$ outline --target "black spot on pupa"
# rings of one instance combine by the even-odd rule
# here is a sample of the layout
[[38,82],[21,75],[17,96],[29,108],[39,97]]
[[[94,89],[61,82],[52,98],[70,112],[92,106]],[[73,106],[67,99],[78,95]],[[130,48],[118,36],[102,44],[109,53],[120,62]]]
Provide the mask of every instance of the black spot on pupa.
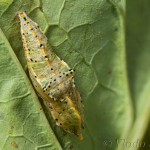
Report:
[[69,123],[71,123],[70,121]]
[[53,80],[56,81],[56,79]]
[[37,76],[34,77],[37,78]]
[[63,76],[58,76],[61,78]]
[[48,107],[52,110],[53,109],[52,106],[50,106]]
[[44,46],[42,45],[44,44],[40,44],[40,47]]
[[65,75],[68,76],[68,74]]
[[60,102],[63,102],[64,99],[60,99]]
[[55,120],[56,121],[58,121],[57,117]]
[[53,68],[50,69],[53,70]]
[[46,55],[45,58],[48,58]]
[[48,87],[50,88],[52,86],[49,85]]
[[33,61],[32,57],[30,60],[33,62]]
[[62,125],[60,122],[60,127]]
[[56,98],[53,98],[54,101],[56,101]]
[[36,59],[35,62],[37,62]]
[[24,18],[25,22],[27,20],[25,16]]

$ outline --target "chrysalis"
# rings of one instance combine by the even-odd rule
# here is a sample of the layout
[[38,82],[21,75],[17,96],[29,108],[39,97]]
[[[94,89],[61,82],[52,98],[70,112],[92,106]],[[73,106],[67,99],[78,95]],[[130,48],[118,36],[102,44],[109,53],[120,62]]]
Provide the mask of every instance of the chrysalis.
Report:
[[29,72],[30,77],[36,90],[41,97],[46,102],[53,117],[57,125],[63,128],[66,132],[73,133],[79,137],[82,141],[83,137],[81,131],[83,127],[83,117],[81,99],[79,94],[75,87],[74,82],[74,70],[69,68],[67,64],[56,55],[49,46],[46,37],[42,32],[38,25],[34,22],[27,16],[25,12],[20,12],[18,15],[20,19],[22,39]]

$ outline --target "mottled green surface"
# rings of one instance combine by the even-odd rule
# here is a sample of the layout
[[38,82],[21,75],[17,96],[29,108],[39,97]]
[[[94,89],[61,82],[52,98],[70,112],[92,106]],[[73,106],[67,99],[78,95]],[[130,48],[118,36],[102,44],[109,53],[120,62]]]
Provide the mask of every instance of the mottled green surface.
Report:
[[[150,121],[150,15],[150,1],[148,0],[143,1],[139,0],[135,0],[131,1],[127,1],[127,6],[126,25],[126,29],[127,33],[126,36],[127,62],[128,74],[129,78],[130,90],[132,95],[132,99],[134,114],[133,113],[134,119],[133,125],[127,138],[129,142],[130,141],[137,141],[138,138],[142,146],[138,146],[132,147],[132,150],[136,150],[137,147],[141,149],[142,150],[146,150],[150,149],[150,124],[149,127]],[[144,139],[142,139],[142,138],[146,132],[146,135]]]
[[[120,139],[124,139],[131,142],[140,139],[144,136],[148,123],[150,105],[149,96],[150,61],[149,57],[150,25],[148,18],[150,1],[145,1],[135,0],[127,3],[127,15],[125,21],[125,1],[113,0],[41,0],[42,1],[35,0],[31,1],[19,0],[0,0],[0,26],[2,30],[0,33],[0,118],[0,149],[5,150],[17,149],[22,150],[35,149],[35,147],[39,150],[63,149],[84,150],[112,150],[116,149],[120,150],[124,149],[131,150],[138,148],[126,147]],[[19,20],[16,15],[21,10],[26,11],[30,18],[31,18],[40,25],[57,55],[67,62],[70,66],[76,68],[76,75],[75,79],[76,85],[82,96],[85,106],[85,122],[84,139],[82,142],[72,135],[65,134],[57,127],[54,124],[50,117],[46,113],[46,117],[42,110],[38,100],[30,83],[26,75],[26,62],[21,41]],[[47,121],[51,124],[53,131],[51,129]],[[117,141],[120,141],[118,148]],[[125,36],[125,27],[127,33]]]

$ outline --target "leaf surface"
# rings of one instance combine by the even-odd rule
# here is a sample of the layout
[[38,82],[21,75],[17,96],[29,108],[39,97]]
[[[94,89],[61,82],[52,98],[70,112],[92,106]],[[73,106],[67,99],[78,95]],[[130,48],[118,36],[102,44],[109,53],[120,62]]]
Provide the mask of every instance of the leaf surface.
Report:
[[[127,9],[127,22],[125,25],[125,0],[75,0],[53,0],[13,1],[7,0],[5,3],[0,2],[0,26],[2,30],[0,36],[1,40],[0,49],[0,65],[2,71],[0,75],[0,85],[2,95],[0,99],[0,119],[1,117],[0,127],[3,137],[0,141],[0,145],[5,150],[5,146],[14,146],[19,145],[27,149],[25,142],[27,140],[27,145],[34,149],[38,144],[39,149],[62,149],[74,149],[79,150],[84,149],[89,150],[93,149],[97,150],[112,149],[123,149],[122,143],[117,144],[117,140],[124,139],[133,140],[137,137],[142,138],[148,125],[148,119],[150,102],[148,102],[149,80],[148,65],[149,67],[148,32],[148,24],[138,39],[140,25],[133,30],[135,24],[131,21],[135,16],[130,15],[131,8]],[[84,104],[85,128],[83,132],[85,138],[81,143],[75,136],[68,134],[64,134],[60,128],[56,126],[49,114],[43,105],[40,104],[34,92],[34,90],[26,75],[27,71],[26,62],[22,45],[19,20],[17,17],[17,13],[22,10],[27,12],[30,18],[39,24],[41,28],[46,35],[50,44],[58,56],[76,70],[75,80],[77,88],[81,94]],[[10,138],[6,140],[8,136],[8,132],[15,123],[16,127],[12,129]],[[142,42],[138,45],[132,43],[135,38]],[[139,133],[139,122],[142,118],[142,121]],[[8,119],[4,120],[7,113]],[[130,2],[132,8],[134,2]],[[124,29],[127,28],[126,35]],[[44,113],[40,108],[44,108]],[[3,125],[9,121],[5,127]],[[51,126],[55,134],[52,133]],[[144,41],[142,36],[146,37]],[[140,2],[136,5],[140,6]],[[145,6],[143,3],[143,11]],[[37,135],[40,137],[38,140]],[[46,113],[47,121],[45,117]],[[41,147],[43,144],[45,147]],[[46,147],[47,145],[52,147]]]

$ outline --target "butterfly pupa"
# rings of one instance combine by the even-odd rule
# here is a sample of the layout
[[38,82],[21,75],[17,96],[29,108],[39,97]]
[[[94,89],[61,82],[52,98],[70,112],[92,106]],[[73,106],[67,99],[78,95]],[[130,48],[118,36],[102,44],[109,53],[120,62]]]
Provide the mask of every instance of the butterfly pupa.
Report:
[[53,118],[58,126],[62,127],[66,132],[73,133],[78,136],[81,141],[83,138],[82,134],[83,122],[83,112],[80,94],[77,90],[74,84],[74,70],[69,68],[69,66],[54,53],[48,44],[46,36],[42,32],[38,25],[27,16],[25,12],[19,12],[18,15],[20,20],[21,28],[21,34],[28,68],[30,77],[33,84],[37,92],[40,96],[47,104]]

